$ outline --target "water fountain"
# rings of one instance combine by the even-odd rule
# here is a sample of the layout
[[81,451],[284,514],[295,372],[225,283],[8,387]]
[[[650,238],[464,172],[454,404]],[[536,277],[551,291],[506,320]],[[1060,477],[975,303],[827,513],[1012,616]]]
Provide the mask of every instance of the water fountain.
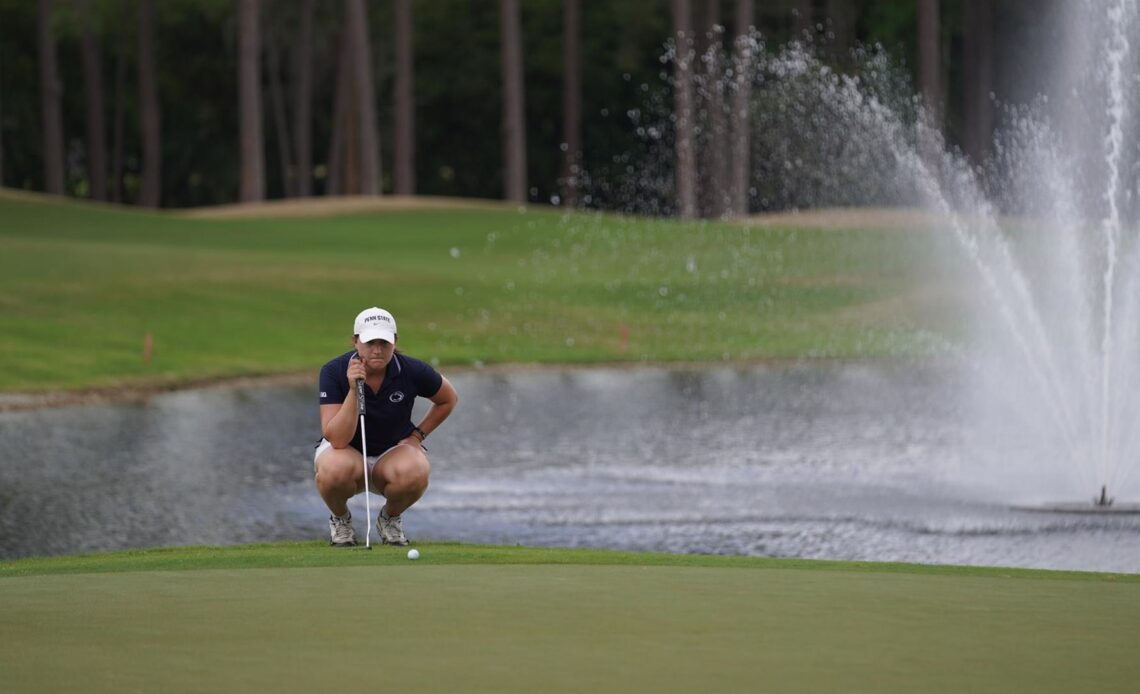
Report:
[[1068,3],[1062,25],[1067,27],[1052,95],[1043,96],[1031,107],[1010,110],[1008,123],[997,139],[997,157],[983,176],[949,153],[933,168],[914,150],[898,152],[902,170],[912,172],[927,206],[936,211],[967,255],[981,290],[973,297],[981,335],[970,386],[978,443],[968,473],[992,480],[1024,508],[1055,511],[1140,512],[1140,505],[1113,500],[1136,495],[1140,440],[1132,423],[1140,414],[1140,372],[1134,366],[1140,354],[1140,248],[1140,217],[1134,199],[1140,150],[1135,140],[1140,105],[1131,86],[1137,70],[1140,27],[1135,0],[1118,0],[1111,3]]
[[[833,72],[802,43],[767,51],[758,35],[749,39],[754,62],[744,66],[727,54],[707,55],[691,70],[697,95],[715,94],[697,114],[698,144],[728,139],[714,130],[729,119],[710,110],[730,104],[741,68],[751,73],[752,163],[749,194],[751,210],[798,206],[917,204],[929,212],[932,246],[954,240],[931,255],[953,257],[961,272],[956,281],[971,308],[973,334],[962,349],[964,368],[946,387],[948,397],[964,397],[973,439],[960,467],[946,477],[995,499],[1035,510],[1140,513],[1140,473],[1140,335],[1140,124],[1140,18],[1136,0],[1060,4],[1058,45],[1048,47],[1056,67],[1036,66],[1051,71],[1053,84],[1030,105],[1005,106],[992,161],[976,167],[924,124],[923,109],[899,68],[879,50],[861,49],[848,73]],[[670,165],[675,119],[661,97],[631,115],[650,145],[645,160],[623,184],[633,211],[666,212],[673,192]],[[712,35],[710,52],[724,51]],[[677,51],[669,50],[665,62],[676,61]]]

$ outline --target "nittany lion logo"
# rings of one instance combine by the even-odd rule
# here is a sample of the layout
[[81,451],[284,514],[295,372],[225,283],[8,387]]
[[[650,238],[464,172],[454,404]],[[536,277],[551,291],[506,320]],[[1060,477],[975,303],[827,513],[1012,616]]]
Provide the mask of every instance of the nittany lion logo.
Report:
[[390,402],[395,403],[401,403],[405,396],[402,391],[396,391],[389,396]]

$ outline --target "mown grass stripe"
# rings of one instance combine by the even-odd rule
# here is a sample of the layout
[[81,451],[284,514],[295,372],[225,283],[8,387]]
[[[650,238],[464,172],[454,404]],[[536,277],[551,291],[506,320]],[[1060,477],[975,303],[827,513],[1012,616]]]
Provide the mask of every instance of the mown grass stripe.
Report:
[[[615,565],[697,567],[920,574],[924,575],[1055,580],[1074,580],[1140,583],[1140,574],[1125,574],[923,564],[832,561],[758,557],[611,551],[598,549],[524,547],[438,542],[416,543],[423,555],[419,562],[426,564],[549,565]],[[36,557],[0,562],[0,578],[36,575],[225,569],[291,568],[375,566],[409,563],[404,549],[376,545],[372,551],[331,548],[321,541],[252,544],[216,547],[200,546],[131,550],[74,556]]]

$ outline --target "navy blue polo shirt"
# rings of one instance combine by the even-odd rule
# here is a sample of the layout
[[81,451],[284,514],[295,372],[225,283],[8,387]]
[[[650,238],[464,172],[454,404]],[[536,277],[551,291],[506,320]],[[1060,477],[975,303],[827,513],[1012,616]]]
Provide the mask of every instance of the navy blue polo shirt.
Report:
[[[365,388],[367,448],[370,456],[379,455],[413,432],[411,417],[416,396],[430,398],[438,392],[442,384],[442,376],[427,363],[400,353],[394,353],[388,365],[379,392],[374,392],[366,384]],[[319,378],[320,404],[342,404],[351,392],[347,376],[349,362],[356,352],[352,350],[328,362],[322,367]],[[359,425],[350,445],[358,451],[362,450]]]

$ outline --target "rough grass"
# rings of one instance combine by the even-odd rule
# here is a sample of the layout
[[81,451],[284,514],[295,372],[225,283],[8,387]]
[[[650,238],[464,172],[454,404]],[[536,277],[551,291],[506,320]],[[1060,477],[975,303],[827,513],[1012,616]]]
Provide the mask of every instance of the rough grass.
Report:
[[400,549],[377,547],[372,552],[332,549],[314,542],[245,547],[169,549],[0,563],[0,666],[6,691],[311,691],[356,686],[401,691],[693,691],[995,692],[1134,691],[1140,667],[1131,650],[1140,632],[1140,577],[959,567],[934,567],[437,544],[422,544],[423,558],[411,563]]
[[[929,291],[931,277],[915,267],[915,237],[895,230],[829,231],[651,220],[494,207],[390,210],[314,218],[195,218],[73,202],[0,195],[0,346],[8,366],[0,374],[0,392],[175,384],[205,379],[313,370],[348,344],[352,315],[374,303],[391,309],[401,324],[401,347],[410,354],[442,364],[563,363],[910,355],[927,353],[939,341],[929,333],[953,322],[931,320],[947,306],[945,294]],[[152,360],[143,360],[144,336],[152,335]]]

